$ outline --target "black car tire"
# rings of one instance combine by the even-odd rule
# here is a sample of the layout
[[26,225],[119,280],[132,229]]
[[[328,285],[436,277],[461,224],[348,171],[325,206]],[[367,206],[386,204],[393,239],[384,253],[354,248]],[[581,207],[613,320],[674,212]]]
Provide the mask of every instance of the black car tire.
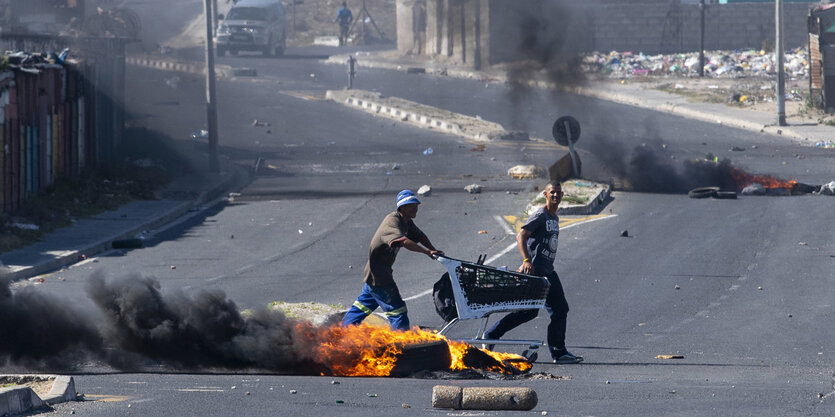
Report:
[[715,197],[715,198],[720,199],[737,199],[737,193],[733,191],[717,191]]
[[690,190],[687,195],[691,198],[704,198],[715,197],[717,192],[719,191],[719,187],[701,187]]
[[420,371],[445,371],[449,370],[451,363],[451,356],[447,342],[442,340],[416,344],[411,344],[403,346],[401,354],[397,358],[395,365],[389,376],[398,377],[406,377]]

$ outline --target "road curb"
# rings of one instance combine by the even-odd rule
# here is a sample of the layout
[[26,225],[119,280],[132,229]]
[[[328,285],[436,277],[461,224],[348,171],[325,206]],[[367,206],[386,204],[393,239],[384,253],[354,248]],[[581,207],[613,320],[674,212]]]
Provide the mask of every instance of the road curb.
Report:
[[[31,377],[46,379],[54,378],[52,386],[49,392],[42,398],[37,395],[29,386],[17,386],[6,388],[0,388],[0,416],[4,416],[24,413],[51,405],[65,402],[75,400],[77,395],[74,380],[71,376],[53,375],[34,375]],[[29,375],[8,375],[3,377],[12,379],[17,378],[24,378]]]
[[569,215],[584,215],[591,214],[595,212],[606,203],[610,196],[612,188],[610,184],[600,184],[604,186],[594,196],[589,198],[589,202],[582,205],[567,205],[558,209],[558,214]]
[[[66,251],[48,260],[36,264],[19,267],[13,267],[5,266],[6,271],[0,274],[2,278],[15,281],[40,275],[75,263],[81,260],[82,255],[89,257],[107,250],[111,249],[114,241],[130,238],[143,231],[157,228],[183,215],[194,208],[214,199],[234,185],[241,174],[241,169],[228,162],[228,169],[233,173],[224,177],[222,181],[216,184],[210,189],[202,191],[194,200],[184,201],[166,211],[160,216],[135,226],[115,235],[94,242],[77,249]],[[178,181],[176,181],[165,188],[173,188]]]
[[[205,75],[205,64],[201,64],[193,62],[185,62],[141,56],[125,56],[125,64],[167,71],[179,72],[200,75]],[[234,67],[223,65],[215,65],[215,72],[216,76],[225,77],[231,77],[234,73]]]
[[10,387],[8,388],[0,388],[0,416],[4,416],[17,414],[44,407],[43,402],[31,388],[27,387]]
[[478,141],[509,140],[515,140],[528,139],[527,134],[522,132],[511,132],[504,129],[500,124],[418,103],[395,97],[385,97],[378,93],[369,91],[352,89],[346,90],[327,90],[326,98],[345,105],[359,109],[366,112],[424,128],[436,130]]
[[[614,90],[611,85],[603,85],[599,88],[587,87],[562,87],[551,81],[539,80],[529,80],[523,83],[531,87],[563,91],[658,112],[675,115],[690,119],[733,127],[758,133],[769,134],[802,141],[808,141],[811,136],[795,129],[791,126],[780,126],[768,123],[754,122],[742,117],[690,108],[686,102],[676,103],[681,97],[668,93],[658,92],[659,96],[664,95],[668,96],[663,103],[649,103],[625,92],[619,92]],[[482,72],[445,66],[441,63],[430,62],[425,68],[427,73],[467,79],[487,79],[502,82],[508,82],[507,77],[503,74],[492,72]],[[384,58],[379,58],[372,56],[358,56],[357,61],[358,67],[378,68],[396,70],[403,70],[419,64],[406,65],[389,62]],[[347,55],[334,55],[324,62],[334,64],[342,64],[347,59]]]
[[[607,202],[612,192],[612,188],[611,184],[599,183],[585,180],[574,179],[563,182],[563,191],[568,190],[565,194],[570,194],[570,181],[580,181],[592,184],[597,190],[588,196],[589,199],[587,203],[581,204],[573,204],[561,203],[558,209],[557,215],[588,215],[594,213]],[[533,204],[541,195],[541,193],[536,193],[533,196],[524,211],[525,215],[529,215],[537,208],[544,204]]]
[[75,400],[77,396],[77,392],[75,387],[74,380],[71,376],[58,375],[55,379],[52,387],[48,394],[42,398],[42,401],[49,405],[52,405]]

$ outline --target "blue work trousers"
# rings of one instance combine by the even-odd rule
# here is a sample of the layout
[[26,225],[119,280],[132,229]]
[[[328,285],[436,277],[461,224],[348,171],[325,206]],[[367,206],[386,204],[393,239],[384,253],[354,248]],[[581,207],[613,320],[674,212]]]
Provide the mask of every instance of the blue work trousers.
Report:
[[[551,351],[556,351],[565,350],[565,339],[567,316],[569,308],[560,280],[556,272],[553,272],[547,276],[550,283],[550,288],[546,298],[545,308],[550,317],[550,322],[547,329],[547,342]],[[510,313],[505,316],[497,322],[485,333],[484,337],[491,339],[499,339],[507,332],[516,327],[535,318],[538,314],[539,310],[535,309],[529,310],[522,310]]]
[[378,307],[380,307],[389,321],[393,329],[398,330],[408,330],[410,326],[405,303],[402,298],[396,285],[386,286],[371,286],[365,283],[361,293],[343,318],[342,324],[346,326],[360,323]]

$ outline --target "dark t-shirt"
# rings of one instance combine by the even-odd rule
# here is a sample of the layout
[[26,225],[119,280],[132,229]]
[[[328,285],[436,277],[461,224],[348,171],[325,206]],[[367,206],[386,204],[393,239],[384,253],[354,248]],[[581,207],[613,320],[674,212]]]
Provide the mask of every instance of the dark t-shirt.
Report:
[[529,218],[522,228],[531,232],[531,234],[526,243],[529,253],[532,258],[531,262],[535,270],[535,274],[541,276],[545,276],[554,271],[553,264],[555,260],[558,244],[559,231],[558,216],[553,216],[543,207],[539,207]]
[[404,219],[396,212],[392,212],[384,218],[374,235],[370,243],[369,258],[364,271],[364,282],[372,286],[385,286],[394,284],[392,272],[392,267],[401,246],[406,238],[416,242],[422,241],[425,235],[411,220]]
[[352,13],[349,9],[345,8],[340,8],[338,11],[336,20],[338,21],[339,25],[343,26],[347,26],[353,18]]

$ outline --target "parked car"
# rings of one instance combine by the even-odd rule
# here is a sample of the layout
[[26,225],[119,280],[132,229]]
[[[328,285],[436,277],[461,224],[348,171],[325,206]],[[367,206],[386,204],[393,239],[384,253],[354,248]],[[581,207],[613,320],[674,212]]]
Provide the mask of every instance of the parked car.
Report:
[[260,51],[266,56],[274,56],[283,54],[286,46],[286,16],[281,1],[275,0],[241,0],[229,10],[225,17],[221,13],[218,17],[223,22],[218,26],[216,36],[217,53],[221,56],[225,55],[227,51],[234,55],[241,51]]

